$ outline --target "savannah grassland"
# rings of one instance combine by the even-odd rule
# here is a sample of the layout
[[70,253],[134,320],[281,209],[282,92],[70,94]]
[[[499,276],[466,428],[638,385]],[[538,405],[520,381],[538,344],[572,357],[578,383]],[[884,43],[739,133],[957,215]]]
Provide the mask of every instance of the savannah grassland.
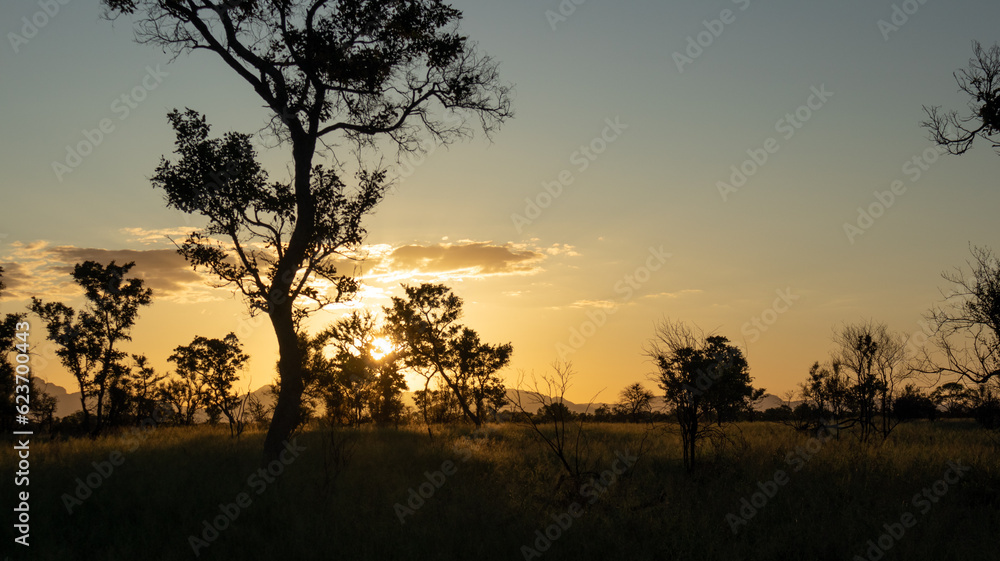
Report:
[[[1000,560],[1000,447],[996,435],[966,422],[901,424],[883,445],[860,446],[849,433],[826,442],[806,461],[810,436],[779,424],[758,422],[734,425],[729,442],[705,443],[696,473],[683,473],[679,437],[664,426],[586,424],[580,453],[583,471],[599,473],[624,464],[615,455],[639,457],[620,477],[605,473],[607,487],[579,486],[590,481],[564,477],[555,456],[523,425],[495,425],[474,435],[470,427],[437,427],[432,441],[424,428],[304,430],[296,443],[305,449],[259,494],[261,480],[247,481],[257,468],[263,433],[250,433],[237,440],[220,428],[154,427],[136,447],[115,436],[32,443],[30,486],[31,530],[29,551],[13,546],[11,524],[5,523],[4,549],[12,559],[63,560],[287,559],[402,560],[520,560],[543,532],[577,503],[583,510],[557,538],[535,560],[611,559],[705,560],[853,560],[906,512],[917,520],[880,558],[886,560]],[[188,537],[202,534],[205,521],[221,515],[220,504],[232,504],[245,491],[253,502],[196,557]],[[789,479],[735,535],[728,520],[758,488],[758,482],[773,481],[777,470],[785,470]],[[115,451],[124,451],[124,460],[70,515],[62,499]],[[425,472],[439,471],[446,460],[453,473],[411,514],[399,510],[427,479]],[[912,499],[944,476],[950,460],[972,468],[934,502]],[[1,458],[4,498],[13,496],[14,456],[6,444]],[[5,500],[5,520],[13,516]]]

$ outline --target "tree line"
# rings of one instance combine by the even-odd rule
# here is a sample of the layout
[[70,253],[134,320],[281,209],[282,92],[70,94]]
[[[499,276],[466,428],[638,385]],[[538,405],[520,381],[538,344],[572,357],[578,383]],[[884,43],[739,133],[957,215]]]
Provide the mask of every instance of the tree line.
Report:
[[[510,363],[512,345],[484,343],[476,331],[461,323],[463,300],[443,285],[426,283],[416,286],[404,286],[404,296],[392,298],[381,324],[370,311],[349,313],[313,336],[301,329],[297,334],[304,375],[304,397],[296,421],[296,427],[320,415],[333,424],[357,425],[369,422],[381,425],[402,423],[410,417],[401,396],[407,388],[404,373],[409,372],[424,378],[424,387],[415,391],[415,402],[425,423],[463,419],[478,426],[495,416],[506,400],[506,388],[497,373]],[[197,335],[190,343],[176,347],[167,359],[174,372],[159,374],[145,355],[124,351],[141,310],[152,303],[153,294],[141,278],[127,278],[134,264],[86,262],[75,265],[71,276],[83,290],[84,306],[78,309],[61,302],[46,302],[34,297],[27,308],[40,320],[61,364],[75,379],[80,396],[80,412],[63,421],[63,428],[96,435],[113,428],[137,424],[155,415],[158,421],[190,426],[202,418],[211,424],[225,420],[234,436],[240,434],[251,423],[266,426],[273,413],[254,393],[238,391],[237,384],[250,359],[234,332],[217,339]],[[3,390],[4,423],[13,419],[14,370],[11,360],[15,324],[27,315],[9,313],[0,324],[0,386]],[[37,386],[32,410],[39,425],[52,427],[55,401]],[[271,387],[272,396],[280,396],[280,377]]]

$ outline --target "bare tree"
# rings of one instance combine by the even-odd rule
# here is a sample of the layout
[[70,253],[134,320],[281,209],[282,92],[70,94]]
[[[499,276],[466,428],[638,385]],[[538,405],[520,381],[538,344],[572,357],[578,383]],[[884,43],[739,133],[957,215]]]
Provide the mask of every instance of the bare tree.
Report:
[[889,330],[884,323],[867,321],[862,323],[844,325],[834,336],[834,341],[837,346],[836,359],[854,375],[851,390],[857,424],[860,428],[860,440],[867,442],[879,434],[884,440],[894,427],[891,410],[897,387],[911,374],[905,363],[905,349],[902,336]]
[[[511,404],[527,423],[538,438],[547,445],[559,462],[571,482],[578,483],[586,476],[593,475],[585,469],[587,464],[582,415],[574,423],[565,404],[565,395],[571,384],[574,372],[571,362],[553,362],[551,374],[546,373],[539,376],[532,373],[530,383],[526,382],[524,372],[519,372],[516,388]],[[551,414],[546,420],[552,423],[551,434],[546,428],[541,419],[529,413],[528,409],[535,407]],[[525,402],[522,393],[529,393],[534,404]]]
[[[202,213],[210,219],[209,234],[226,236],[225,246],[198,232],[192,233],[181,250],[194,264],[206,266],[228,284],[235,284],[250,301],[251,310],[268,312],[279,346],[280,392],[264,446],[262,463],[275,460],[298,422],[304,384],[302,359],[297,333],[297,300],[313,298],[321,307],[323,295],[308,282],[314,274],[334,281],[338,297],[350,295],[351,283],[336,272],[331,256],[360,240],[359,218],[377,203],[385,189],[383,169],[359,171],[360,193],[356,199],[343,199],[338,174],[314,163],[323,149],[342,141],[352,146],[361,166],[362,149],[376,149],[380,138],[397,147],[397,154],[423,151],[419,135],[426,131],[439,143],[449,143],[468,136],[470,129],[456,112],[474,115],[487,135],[511,115],[508,85],[500,83],[496,64],[456,30],[462,13],[436,0],[103,0],[109,18],[130,15],[138,42],[155,45],[177,56],[197,50],[214,54],[253,89],[271,112],[270,131],[279,142],[290,146],[293,178],[287,186],[266,184],[258,174],[242,139],[233,140],[238,152],[211,152],[211,165],[174,166],[171,203],[185,211]],[[186,137],[192,148],[202,145],[184,128],[199,127],[197,114],[174,120],[179,140]],[[243,245],[248,235],[264,243],[268,251],[248,252],[255,245]],[[250,194],[248,199],[238,201],[237,193]],[[249,164],[231,169],[229,163]]]
[[928,118],[920,124],[929,131],[931,140],[948,150],[952,154],[962,154],[969,150],[977,137],[989,142],[996,149],[1000,150],[1000,139],[996,135],[1000,134],[1000,45],[995,44],[985,50],[978,41],[973,41],[973,56],[969,61],[968,67],[960,70],[953,74],[960,90],[969,96],[969,114],[961,115],[956,111],[944,111],[938,106],[923,106]]
[[972,260],[967,262],[969,273],[958,267],[952,272],[943,274],[943,278],[951,284],[951,289],[946,298],[943,306],[937,306],[930,311],[928,318],[934,327],[932,351],[924,350],[920,369],[922,372],[955,377],[976,384],[987,384],[995,379],[1000,380],[1000,260],[987,248],[971,247]]

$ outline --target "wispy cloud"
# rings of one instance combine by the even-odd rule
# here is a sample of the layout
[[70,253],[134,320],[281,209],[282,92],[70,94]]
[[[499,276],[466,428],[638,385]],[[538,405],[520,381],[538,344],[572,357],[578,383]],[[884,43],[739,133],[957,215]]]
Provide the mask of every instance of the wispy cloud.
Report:
[[698,289],[683,289],[683,290],[672,292],[663,292],[641,296],[645,299],[674,299],[701,293],[704,291]]

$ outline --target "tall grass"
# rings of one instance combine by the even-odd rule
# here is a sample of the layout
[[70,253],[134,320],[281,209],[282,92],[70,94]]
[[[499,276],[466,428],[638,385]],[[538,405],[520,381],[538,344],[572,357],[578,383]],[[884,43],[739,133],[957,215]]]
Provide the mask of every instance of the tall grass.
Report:
[[[580,512],[539,555],[543,559],[779,559],[852,560],[906,512],[913,512],[917,522],[884,553],[884,560],[1000,559],[997,537],[1000,524],[1000,450],[993,435],[961,422],[904,424],[881,446],[862,446],[848,434],[821,443],[781,425],[760,422],[736,425],[728,441],[705,442],[701,463],[694,474],[683,473],[679,438],[668,430],[640,425],[588,425],[582,461],[595,480],[568,481],[555,458],[526,427],[505,424],[474,433],[467,427],[445,427],[431,441],[423,428],[310,430],[297,437],[304,450],[258,495],[247,479],[255,473],[264,435],[250,432],[236,441],[223,428],[153,428],[141,443],[113,437],[32,443],[31,455],[31,553],[11,549],[15,559],[175,560],[196,558],[189,540],[243,492],[253,501],[198,555],[198,559],[349,559],[353,560],[524,559],[522,546],[530,546],[576,504]],[[762,482],[774,481],[777,470],[786,472],[787,482],[734,533],[726,515],[739,513],[742,498],[750,501]],[[913,504],[912,497],[944,476],[950,460],[972,468],[923,514]],[[125,458],[71,514],[64,506],[62,495],[70,493],[116,451]],[[0,460],[4,497],[13,497],[14,456],[7,445]],[[434,493],[409,513],[411,490]],[[639,457],[623,473],[621,457]],[[11,524],[5,524],[6,544],[12,544]],[[449,461],[454,474],[437,476]]]

